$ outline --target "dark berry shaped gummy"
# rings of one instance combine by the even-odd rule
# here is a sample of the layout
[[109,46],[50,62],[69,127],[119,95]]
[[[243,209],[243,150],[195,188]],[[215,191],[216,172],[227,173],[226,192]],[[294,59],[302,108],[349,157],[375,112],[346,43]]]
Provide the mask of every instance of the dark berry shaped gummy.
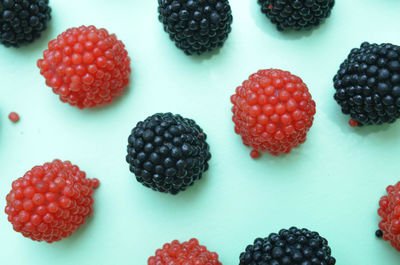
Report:
[[300,78],[285,71],[274,69],[261,70],[250,76],[248,80],[244,81],[241,86],[236,88],[236,93],[231,97],[233,117],[233,121],[235,125],[235,132],[241,136],[244,144],[252,147],[251,156],[254,158],[258,157],[260,152],[268,151],[271,155],[278,155],[282,153],[290,153],[291,149],[305,142],[307,133],[312,125],[315,112],[315,103],[312,99],[307,87]]
[[273,23],[277,25],[277,29],[281,31],[286,30],[308,30],[322,23],[325,19],[329,17],[335,2],[334,0],[258,0],[262,11],[271,21]]
[[156,251],[155,256],[151,256],[148,260],[148,265],[223,265],[218,259],[219,258],[217,253],[208,251],[206,247],[199,244],[198,239],[193,238],[188,241],[181,243],[177,240],[164,244],[162,248]]
[[0,42],[7,47],[18,47],[32,42],[40,37],[42,32],[47,28],[47,24],[51,17],[51,10],[48,0],[0,0]]
[[379,204],[380,207],[378,211],[379,215],[382,219],[379,224],[379,229],[376,234],[378,237],[383,235],[383,239],[389,241],[393,247],[400,251],[400,181],[394,186],[391,185],[386,188],[387,194],[380,199]]
[[331,250],[326,239],[322,237],[316,232],[312,232],[306,229],[300,229],[293,227],[288,230],[284,229],[277,234],[272,232],[267,238],[259,238],[255,239],[254,244],[247,246],[245,252],[241,253],[239,265],[318,265],[333,265],[337,262],[331,255]]
[[103,29],[98,29],[93,26],[80,26],[82,27],[69,29],[61,34],[55,39],[49,42],[48,49],[43,52],[43,59],[39,59],[37,64],[40,69],[40,73],[44,76],[47,85],[52,88],[54,93],[58,95],[61,101],[80,108],[91,108],[111,103],[114,99],[122,93],[124,87],[128,85],[131,71],[130,66],[130,59],[123,43],[117,39],[116,34],[109,34],[107,30]]
[[340,69],[333,79],[334,83],[335,93],[334,98],[341,107],[343,114],[349,114],[351,118],[350,123],[351,126],[358,126],[388,123],[392,123],[398,119],[400,115],[400,47],[392,44],[371,44],[364,42],[360,48],[356,48],[352,50],[345,61],[340,65]]
[[203,173],[208,169],[208,162],[211,157],[209,150],[209,146],[206,141],[206,135],[203,131],[193,120],[169,113],[158,113],[137,124],[128,139],[129,144],[127,149],[128,153],[126,159],[130,166],[130,171],[136,175],[136,179],[145,186],[157,191],[176,194],[190,186],[197,180],[201,178]]
[[100,185],[97,179],[87,179],[85,172],[81,171],[78,166],[73,165],[68,161],[63,162],[59,160],[54,160],[53,162],[34,167],[23,176],[12,183],[12,189],[6,198],[7,202],[5,210],[9,220],[13,225],[14,230],[36,241],[45,241],[49,243],[68,237],[81,226],[84,224],[86,218],[91,215],[93,210],[92,206],[94,202],[92,196],[94,189]]
[[232,17],[231,10],[228,0],[158,0],[159,4],[158,10],[159,12],[159,20],[164,24],[164,29],[169,35],[172,41],[174,41],[177,47],[183,50],[187,55],[200,54],[210,51],[222,46],[227,38],[231,30]]

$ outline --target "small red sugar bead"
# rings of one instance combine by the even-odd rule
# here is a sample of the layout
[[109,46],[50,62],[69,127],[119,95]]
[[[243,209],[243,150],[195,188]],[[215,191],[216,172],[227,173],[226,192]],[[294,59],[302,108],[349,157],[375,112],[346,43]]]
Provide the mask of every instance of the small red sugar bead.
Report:
[[208,251],[206,247],[199,244],[197,239],[193,238],[186,242],[181,243],[177,240],[164,244],[161,249],[156,250],[155,256],[151,256],[148,260],[148,265],[223,265],[218,259],[219,257],[217,253]]
[[358,126],[358,122],[356,120],[350,119],[349,121],[349,125],[352,127],[357,127]]
[[78,28],[72,28],[59,35],[57,38],[49,42],[48,49],[43,52],[43,59],[38,60],[37,64],[40,69],[40,73],[45,77],[47,85],[52,88],[54,93],[59,95],[61,101],[80,108],[91,108],[112,102],[114,98],[122,93],[124,87],[128,85],[131,71],[130,66],[130,59],[123,43],[117,39],[116,34],[110,34],[104,29],[98,29],[93,26],[82,26]]
[[12,189],[6,197],[7,204],[5,210],[9,220],[12,224],[15,231],[20,232],[25,236],[37,241],[45,241],[49,243],[60,240],[69,236],[82,225],[84,224],[86,218],[91,215],[92,211],[93,200],[92,196],[93,190],[99,186],[99,181],[96,179],[87,179],[85,173],[76,166],[67,161],[54,160],[52,163],[46,163],[42,166],[36,166],[26,173],[23,177],[16,180],[12,183]]
[[379,204],[378,214],[382,219],[379,224],[379,228],[383,233],[383,239],[389,241],[393,247],[400,251],[400,181],[394,186],[391,185],[386,188],[387,194],[380,199]]
[[278,155],[282,153],[290,153],[291,149],[305,142],[307,133],[312,125],[315,112],[315,103],[312,99],[307,87],[300,78],[285,71],[274,69],[261,70],[250,76],[248,80],[244,81],[242,85],[236,88],[236,93],[231,96],[233,119],[235,126],[235,132],[241,136],[244,144],[253,148],[250,154],[252,158],[256,158],[260,156],[260,152],[268,151],[271,155]]
[[18,122],[20,118],[18,114],[19,113],[13,112],[11,112],[8,116],[9,120],[13,122],[14,123]]

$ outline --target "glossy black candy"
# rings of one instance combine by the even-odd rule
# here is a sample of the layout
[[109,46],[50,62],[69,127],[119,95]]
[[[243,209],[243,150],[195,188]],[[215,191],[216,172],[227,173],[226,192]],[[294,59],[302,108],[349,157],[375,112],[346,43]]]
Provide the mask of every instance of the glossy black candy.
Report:
[[356,48],[351,51],[347,58],[340,66],[339,70],[333,79],[335,91],[334,98],[341,107],[343,113],[350,115],[354,124],[359,126],[388,123],[392,123],[400,117],[400,47],[389,43],[379,44],[371,44],[365,41],[360,48]]
[[254,244],[246,247],[245,252],[240,254],[240,261],[239,265],[318,265],[335,265],[336,261],[331,255],[331,250],[326,239],[322,237],[316,232],[309,231],[308,229],[299,229],[295,227],[291,227],[289,230],[283,229],[277,234],[272,232],[267,238],[259,238],[255,239]]
[[136,179],[145,186],[157,191],[175,194],[185,190],[197,180],[201,178],[203,173],[208,169],[208,162],[211,157],[209,150],[209,146],[206,141],[207,136],[203,131],[193,120],[169,113],[158,113],[149,117],[144,121],[138,123],[129,136],[126,160],[130,166],[130,171],[136,175]]
[[231,9],[228,0],[158,0],[159,5],[158,9],[160,22],[164,24],[164,29],[169,35],[171,40],[175,42],[176,46],[182,50],[188,55],[198,54],[199,55],[213,50],[222,46],[228,37],[231,30],[232,18]]
[[39,38],[44,30],[46,30],[48,21],[51,19],[51,10],[48,0],[0,0],[0,42],[7,47],[18,47],[22,45],[30,43]]
[[285,30],[308,30],[321,24],[325,19],[329,17],[335,2],[334,0],[258,0],[258,2],[261,7],[261,11],[270,19],[272,23],[276,24],[278,30],[282,31]]

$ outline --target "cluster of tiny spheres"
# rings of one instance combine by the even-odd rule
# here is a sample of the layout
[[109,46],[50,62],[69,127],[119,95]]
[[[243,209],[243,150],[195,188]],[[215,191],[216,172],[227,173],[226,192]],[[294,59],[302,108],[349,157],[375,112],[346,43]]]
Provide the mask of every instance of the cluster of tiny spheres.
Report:
[[[131,61],[123,43],[105,29],[100,29],[93,26],[82,26],[68,29],[49,43],[37,65],[46,81],[46,85],[64,102],[81,109],[98,107],[110,103],[121,94],[130,81]],[[316,112],[316,105],[306,85],[299,76],[277,69],[264,69],[253,74],[239,86],[231,97],[233,120],[236,133],[240,135],[244,144],[252,148],[251,157],[256,158],[263,152],[268,152],[272,155],[288,154],[294,148],[305,142]],[[12,188],[6,199],[7,203],[5,211],[15,231],[36,241],[54,242],[68,237],[81,226],[93,212],[93,190],[99,186],[99,180],[86,178],[86,174],[69,161],[54,160],[41,166],[35,166],[23,176],[12,183]],[[157,113],[137,123],[129,135],[126,159],[130,170],[143,185],[156,191],[174,194],[184,191],[198,181],[208,169],[211,156],[206,133],[194,120],[170,113]],[[335,91],[334,98],[340,106],[344,114],[350,114],[350,126],[376,125],[395,122],[400,116],[400,47],[389,43],[372,44],[366,42],[351,51],[333,79]],[[199,55],[221,48],[228,38],[233,20],[231,7],[228,0],[158,0],[158,18],[172,42],[187,55]],[[315,232],[294,227],[255,240],[240,256],[240,265],[333,265],[337,262],[332,256],[327,240]],[[18,47],[30,43],[39,38],[51,18],[51,10],[48,0],[0,0],[0,42],[7,47]],[[319,25],[330,16],[335,0],[258,0],[261,10],[280,31],[293,30],[309,30]],[[147,260],[149,265],[220,265],[218,254],[209,251],[194,238],[182,243],[176,240],[166,244]],[[400,252],[400,182],[387,188],[387,194],[380,199],[378,213],[382,220],[376,234],[391,242]],[[15,123],[19,120],[18,113],[12,112],[8,118]]]

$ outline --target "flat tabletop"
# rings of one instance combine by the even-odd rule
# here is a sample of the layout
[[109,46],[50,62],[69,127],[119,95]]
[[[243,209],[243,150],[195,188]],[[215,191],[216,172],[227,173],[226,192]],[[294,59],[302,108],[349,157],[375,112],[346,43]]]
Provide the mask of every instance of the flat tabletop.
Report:
[[[352,48],[358,47],[363,41],[400,44],[399,23],[400,1],[365,0],[337,1],[330,18],[312,32],[280,33],[261,12],[256,0],[230,0],[234,20],[231,33],[223,48],[205,57],[188,57],[171,42],[157,18],[157,1],[129,0],[103,1],[51,0],[52,19],[48,30],[34,44],[18,49],[0,47],[0,210],[0,263],[9,265],[142,264],[164,243],[177,239],[183,241],[195,237],[210,250],[218,252],[222,264],[239,264],[239,254],[256,238],[293,226],[304,227],[318,232],[328,240],[338,264],[399,265],[400,255],[388,243],[375,237],[379,219],[377,212],[379,198],[385,194],[385,187],[400,180],[398,159],[400,147],[400,122],[377,127],[351,128],[334,99],[333,77]],[[128,88],[112,105],[90,110],[81,110],[60,102],[45,83],[36,64],[49,41],[68,28],[82,25],[93,25],[106,28],[124,42],[132,60],[132,79]],[[279,68],[300,76],[307,85],[317,105],[317,113],[306,143],[288,155],[276,157],[266,154],[256,160],[249,158],[250,148],[244,146],[239,136],[234,133],[231,110],[230,96],[241,83],[258,69]],[[69,238],[52,244],[34,242],[13,231],[4,212],[6,195],[11,188],[11,182],[36,165],[40,165],[55,158],[72,161],[90,176],[98,178],[102,184],[95,194],[94,213],[81,228]],[[137,183],[125,160],[128,135],[137,122],[157,112],[173,112],[194,119],[207,133],[212,155],[209,171],[192,187],[176,196],[154,192]],[[22,119],[14,125],[6,116],[12,111],[18,112]]]

